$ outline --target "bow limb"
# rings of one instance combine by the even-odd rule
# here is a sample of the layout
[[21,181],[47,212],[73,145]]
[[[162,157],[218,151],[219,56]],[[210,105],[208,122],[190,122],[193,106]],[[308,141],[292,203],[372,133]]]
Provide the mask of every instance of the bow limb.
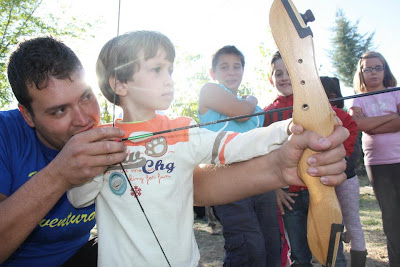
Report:
[[[325,137],[332,133],[334,128],[334,114],[318,75],[314,57],[314,50],[311,29],[305,25],[303,18],[290,0],[275,0],[271,6],[270,15],[270,25],[273,36],[290,76],[294,93],[293,122],[303,126],[304,130],[314,131]],[[340,233],[336,232],[331,236],[332,227],[342,224],[342,216],[340,206],[334,188],[322,185],[318,179],[307,174],[307,159],[315,152],[307,148],[299,161],[298,173],[308,187],[310,195],[310,203],[308,216],[307,235],[310,250],[319,262],[326,266],[334,266],[336,258]]]

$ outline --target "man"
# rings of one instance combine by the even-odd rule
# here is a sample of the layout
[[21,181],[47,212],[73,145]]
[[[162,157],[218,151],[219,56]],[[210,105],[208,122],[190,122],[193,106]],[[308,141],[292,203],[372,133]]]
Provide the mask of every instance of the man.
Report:
[[[37,38],[22,43],[10,58],[8,68],[8,77],[14,93],[18,101],[19,110],[0,112],[0,241],[0,260],[4,265],[49,266],[61,266],[71,257],[79,262],[91,259],[79,249],[84,247],[88,239],[90,230],[94,224],[94,209],[93,205],[85,209],[74,209],[67,200],[65,192],[72,187],[85,183],[106,170],[107,166],[121,162],[127,157],[125,144],[113,140],[123,137],[123,133],[117,128],[95,128],[99,123],[100,113],[97,101],[91,89],[84,81],[84,73],[82,65],[72,50],[60,42],[51,38]],[[304,132],[300,126],[292,126],[291,130],[295,133],[283,147],[267,155],[247,162],[234,164],[226,168],[214,168],[209,166],[195,171],[194,180],[194,201],[196,205],[213,205],[225,203],[278,188],[288,184],[303,184],[297,175],[297,162],[306,146],[319,151],[328,150],[309,158],[309,174],[322,177],[321,181],[328,185],[336,185],[345,179],[344,171],[345,167],[344,150],[341,144],[348,136],[348,132],[340,125],[329,138],[320,138],[316,133]],[[85,265],[95,264],[95,253],[93,261]],[[239,177],[251,177],[244,180]]]

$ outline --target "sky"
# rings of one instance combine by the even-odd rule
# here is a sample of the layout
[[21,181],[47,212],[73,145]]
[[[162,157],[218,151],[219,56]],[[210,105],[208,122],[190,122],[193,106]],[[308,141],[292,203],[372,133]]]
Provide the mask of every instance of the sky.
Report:
[[[246,56],[245,79],[252,81],[257,74],[252,70],[262,62],[268,64],[270,58],[262,60],[258,45],[263,44],[274,52],[276,48],[271,34],[268,21],[270,7],[273,0],[204,0],[200,1],[184,0],[148,0],[144,1],[130,0],[65,0],[64,4],[69,15],[79,18],[101,20],[101,26],[96,30],[95,39],[74,44],[73,48],[84,62],[89,73],[94,69],[94,63],[103,44],[111,38],[117,35],[117,29],[119,20],[119,33],[135,30],[157,30],[168,36],[179,50],[204,56],[204,64],[209,68],[211,55],[218,49],[225,45],[236,45]],[[395,45],[400,44],[400,35],[398,29],[396,17],[400,8],[400,1],[392,0],[371,1],[367,0],[292,0],[298,11],[303,14],[307,9],[311,9],[315,17],[315,21],[307,25],[312,28],[316,63],[321,75],[334,76],[334,70],[328,57],[328,50],[332,48],[330,41],[332,33],[330,29],[334,24],[336,11],[340,8],[344,11],[347,18],[354,24],[359,19],[359,30],[361,34],[375,32],[373,49],[381,53],[387,60],[395,76],[400,82],[400,58]],[[352,89],[347,89],[342,87],[343,95],[353,94]],[[121,6],[120,18],[118,20],[118,6],[120,2]]]

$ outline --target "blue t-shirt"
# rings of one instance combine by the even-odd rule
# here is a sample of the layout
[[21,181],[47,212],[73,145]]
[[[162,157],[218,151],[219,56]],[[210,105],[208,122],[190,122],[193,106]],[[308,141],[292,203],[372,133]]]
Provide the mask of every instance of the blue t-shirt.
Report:
[[[243,133],[258,127],[262,127],[264,122],[264,115],[257,116],[252,116],[249,120],[245,121],[239,121],[231,120],[231,121],[214,124],[203,126],[203,127],[215,132],[224,131],[231,131]],[[204,123],[214,121],[220,120],[228,118],[228,116],[224,115],[213,110],[209,109],[206,113],[202,115],[199,112],[199,119],[200,123]],[[257,113],[263,111],[259,106],[256,106],[254,113]],[[222,85],[218,85],[227,92],[232,93],[229,89]],[[240,100],[242,98],[236,97]],[[247,115],[246,113],[242,115]]]
[[[0,266],[58,266],[62,264],[67,260],[80,248],[87,242],[92,228],[95,224],[95,216],[94,205],[81,209],[74,208],[68,201],[65,193],[52,209],[39,224],[15,252],[11,255],[7,261]],[[0,111],[0,193],[10,196],[20,187],[55,158],[59,151],[54,150],[47,147],[38,139],[34,129],[28,126],[18,109],[9,111]]]

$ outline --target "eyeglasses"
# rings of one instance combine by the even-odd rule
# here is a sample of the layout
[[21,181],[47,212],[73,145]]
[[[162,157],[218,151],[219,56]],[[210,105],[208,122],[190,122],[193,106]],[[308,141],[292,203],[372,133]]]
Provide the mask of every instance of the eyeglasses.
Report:
[[384,70],[384,66],[379,65],[375,67],[370,67],[362,69],[362,72],[365,73],[371,73],[374,69],[376,72],[380,72]]

